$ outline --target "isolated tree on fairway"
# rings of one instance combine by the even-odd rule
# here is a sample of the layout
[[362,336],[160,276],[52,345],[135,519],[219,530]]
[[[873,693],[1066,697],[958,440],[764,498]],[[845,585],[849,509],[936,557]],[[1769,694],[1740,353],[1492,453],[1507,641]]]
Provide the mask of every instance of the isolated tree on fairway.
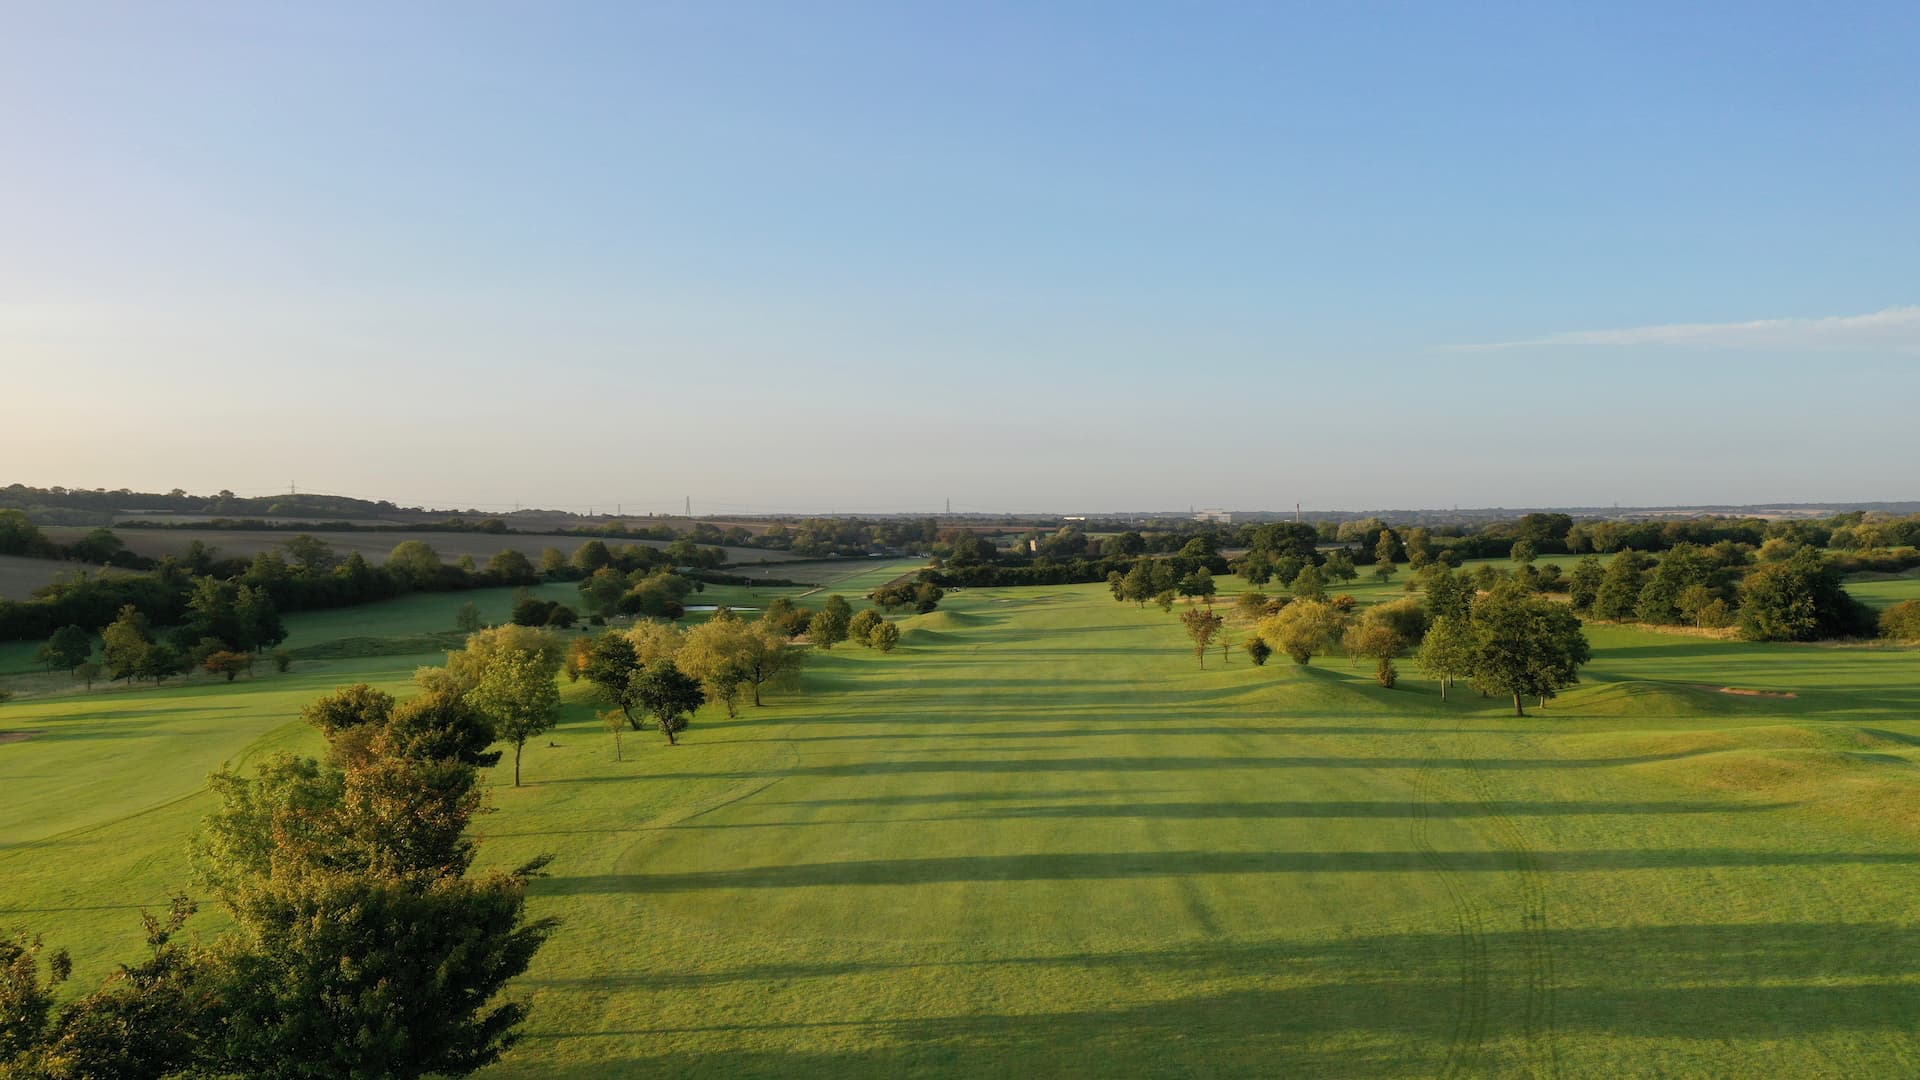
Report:
[[629,726],[629,720],[619,710],[606,710],[597,714],[603,726],[612,736],[614,741],[616,761],[623,761],[623,748],[622,743],[623,735]]
[[1243,643],[1243,648],[1256,666],[1263,666],[1271,656],[1273,652],[1273,647],[1257,634],[1248,636]]
[[1518,564],[1529,565],[1536,560],[1538,552],[1534,542],[1524,537],[1514,541],[1510,551],[1510,560]]
[[1475,640],[1474,682],[1512,695],[1517,716],[1524,716],[1524,698],[1537,697],[1542,701],[1577,682],[1577,671],[1590,657],[1590,647],[1577,616],[1562,605],[1540,599],[1514,585],[1501,586],[1475,605],[1472,617]]
[[1177,598],[1176,592],[1172,589],[1166,589],[1156,594],[1153,598],[1155,604],[1164,612],[1170,612]]
[[820,612],[816,613],[808,623],[807,634],[810,643],[824,650],[830,650],[833,645],[847,639],[852,615],[851,607],[842,596],[836,594],[829,597]]
[[1143,607],[1156,593],[1150,560],[1138,559],[1124,577],[1124,598],[1135,601],[1137,606]]
[[872,609],[864,609],[851,617],[847,630],[847,638],[865,647],[872,647],[871,635],[874,628],[883,621],[882,615]]
[[752,648],[753,628],[723,607],[706,622],[689,629],[673,661],[685,672],[700,681],[710,700],[722,702],[730,719],[736,716],[740,687],[747,682],[746,656]]
[[137,677],[154,681],[156,685],[164,680],[189,669],[189,661],[182,651],[165,642],[156,642],[149,646],[141,653],[136,672]]
[[233,682],[238,674],[251,668],[253,663],[252,654],[221,650],[210,653],[201,660],[201,667],[212,675],[224,675],[227,682]]
[[1310,563],[1303,566],[1292,580],[1291,587],[1294,598],[1299,599],[1325,600],[1326,596],[1325,577],[1318,567]]
[[1194,646],[1194,652],[1201,668],[1204,669],[1204,661],[1205,653],[1215,634],[1219,632],[1224,620],[1209,608],[1190,607],[1179,616]]
[[460,632],[470,634],[482,629],[483,625],[482,617],[478,608],[473,602],[469,601],[460,608],[456,616],[456,630]]
[[618,710],[633,730],[640,730],[641,720],[635,713],[640,707],[636,686],[643,669],[634,646],[629,638],[620,633],[603,633],[591,640],[587,655],[579,666],[579,675],[592,683],[601,699]]
[[1342,548],[1331,553],[1327,557],[1324,570],[1327,576],[1343,582],[1352,582],[1359,574],[1347,549]]
[[676,735],[687,727],[689,716],[705,703],[706,695],[698,680],[683,672],[671,660],[647,667],[636,684],[637,697],[647,713],[654,717],[671,745],[678,743]]
[[1417,662],[1422,672],[1439,682],[1442,702],[1446,701],[1448,690],[1456,679],[1471,678],[1475,670],[1476,640],[1474,629],[1467,618],[1453,615],[1442,615],[1433,619],[1419,647]]
[[75,667],[71,674],[76,678],[81,679],[87,689],[91,690],[93,683],[103,674],[101,665],[91,660],[86,660]]
[[1348,627],[1343,637],[1343,649],[1351,657],[1376,659],[1376,680],[1383,687],[1392,688],[1397,680],[1397,672],[1392,662],[1419,642],[1426,629],[1426,617],[1418,602],[1408,599],[1368,608],[1359,619]]
[[1338,639],[1344,625],[1344,618],[1332,605],[1323,600],[1297,599],[1277,614],[1262,621],[1257,630],[1258,635],[1276,650],[1285,653],[1300,665],[1307,665],[1314,654],[1323,652]]
[[896,648],[901,638],[901,632],[897,623],[890,620],[883,620],[874,627],[870,636],[872,646],[881,653],[889,653]]
[[941,605],[941,598],[947,595],[947,591],[928,580],[922,580],[914,589],[914,610],[923,615]]
[[554,668],[533,655],[512,652],[493,659],[488,664],[470,695],[475,706],[491,720],[499,737],[514,745],[514,785],[520,787],[522,752],[527,739],[551,729],[556,721],[559,697]]
[[148,619],[135,607],[129,603],[120,609],[115,620],[102,630],[103,655],[112,678],[118,680],[124,679],[130,681],[139,674],[147,653],[153,646]]
[[1109,590],[1116,602],[1123,602],[1126,598],[1126,575],[1118,570],[1112,570],[1107,573],[1106,582]]
[[78,625],[69,625],[54,632],[46,647],[45,661],[51,667],[71,673],[91,656],[93,647],[91,634]]

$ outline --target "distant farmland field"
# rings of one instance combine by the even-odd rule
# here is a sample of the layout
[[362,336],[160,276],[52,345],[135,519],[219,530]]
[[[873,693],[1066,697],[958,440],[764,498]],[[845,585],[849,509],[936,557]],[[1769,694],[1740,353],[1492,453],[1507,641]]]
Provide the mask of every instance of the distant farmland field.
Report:
[[0,556],[0,599],[23,599],[29,597],[33,591],[49,583],[59,574],[75,570],[96,571],[100,568],[86,564],[66,561],[9,556]]
[[[517,550],[535,559],[545,547],[555,547],[569,553],[590,538],[580,536],[535,534],[499,534],[433,531],[312,531],[343,556],[355,552],[376,563],[382,562],[396,545],[409,540],[420,540],[432,546],[446,561],[469,555],[481,562],[504,550]],[[279,547],[299,532],[286,530],[170,529],[143,529],[120,527],[114,530],[132,552],[146,557],[183,556],[195,539],[217,548],[222,555],[246,557]],[[724,546],[729,562],[786,561],[797,558],[789,552]],[[70,543],[92,530],[83,527],[51,526],[41,530],[58,543]],[[606,541],[615,548],[628,543],[665,548],[665,541],[612,539]]]

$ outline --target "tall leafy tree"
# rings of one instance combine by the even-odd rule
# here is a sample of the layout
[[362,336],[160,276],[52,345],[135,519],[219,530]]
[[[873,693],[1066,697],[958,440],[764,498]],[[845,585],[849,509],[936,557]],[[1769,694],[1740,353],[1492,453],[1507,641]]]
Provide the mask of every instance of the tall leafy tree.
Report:
[[1284,652],[1298,664],[1306,665],[1316,653],[1323,652],[1338,640],[1344,627],[1344,617],[1333,605],[1323,600],[1307,598],[1294,600],[1278,613],[1263,620],[1257,628],[1257,634],[1277,651]]
[[1643,558],[1637,551],[1630,548],[1619,551],[1607,566],[1596,592],[1591,608],[1594,617],[1618,621],[1632,618],[1636,611],[1640,594],[1644,587]]
[[1738,623],[1742,637],[1755,641],[1804,641],[1872,633],[1873,616],[1842,588],[1839,571],[1816,549],[1804,546],[1783,562],[1764,563],[1754,569],[1741,584]]
[[1222,617],[1213,612],[1211,608],[1189,607],[1180,617],[1188,635],[1192,641],[1195,655],[1200,667],[1204,669],[1205,653],[1213,638],[1220,630],[1224,621]]
[[828,597],[822,609],[808,621],[807,635],[810,643],[824,650],[830,650],[833,645],[846,640],[852,616],[851,607],[844,597],[835,594]]
[[1306,563],[1291,581],[1292,594],[1296,599],[1309,600],[1325,600],[1326,594],[1325,578],[1320,568],[1311,563]]
[[1590,648],[1578,618],[1565,606],[1541,599],[1517,586],[1503,585],[1475,604],[1471,618],[1475,635],[1474,680],[1478,685],[1512,695],[1516,716],[1524,716],[1524,698],[1537,697],[1543,702],[1560,690],[1577,682],[1577,670],[1590,659]]
[[90,658],[93,650],[92,635],[78,625],[68,625],[54,632],[47,645],[47,660],[50,666],[71,673]]
[[851,617],[848,627],[848,638],[866,647],[872,647],[871,635],[874,628],[883,621],[883,617],[874,609],[864,609]]
[[671,745],[677,743],[677,734],[687,728],[690,717],[707,699],[699,680],[681,671],[671,660],[647,666],[637,683],[636,695],[647,713],[653,716]]
[[1449,687],[1458,679],[1471,678],[1475,669],[1476,641],[1474,629],[1466,616],[1448,614],[1435,617],[1422,640],[1417,656],[1417,662],[1422,672],[1439,682],[1442,702],[1446,700]]
[[1585,612],[1593,608],[1606,574],[1605,567],[1598,557],[1590,554],[1583,557],[1575,565],[1568,579],[1568,591],[1572,605],[1576,611]]
[[492,720],[497,734],[514,746],[514,785],[520,786],[523,749],[528,739],[551,729],[556,721],[559,697],[552,668],[523,653],[499,658],[490,663],[471,694],[473,701]]
[[632,730],[641,730],[643,712],[635,687],[645,668],[631,639],[625,634],[610,632],[581,642],[586,652],[578,667],[578,674],[590,682],[601,699],[616,709]]

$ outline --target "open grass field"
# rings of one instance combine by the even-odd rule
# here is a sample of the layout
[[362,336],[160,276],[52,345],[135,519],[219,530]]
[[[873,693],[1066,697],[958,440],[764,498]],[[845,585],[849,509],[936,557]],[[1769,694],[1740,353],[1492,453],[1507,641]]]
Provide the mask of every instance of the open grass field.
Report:
[[[590,538],[574,535],[504,534],[438,531],[312,531],[343,556],[356,552],[374,563],[382,563],[396,545],[413,539],[430,544],[447,562],[468,554],[481,563],[503,550],[517,550],[536,561],[544,548],[553,547],[570,554]],[[195,540],[211,546],[223,557],[250,557],[262,551],[277,550],[299,532],[288,530],[197,529],[193,528],[141,529],[121,526],[113,530],[132,552],[146,557],[183,556]],[[796,558],[790,552],[723,546],[730,562],[788,561]],[[56,543],[71,543],[92,531],[89,527],[47,526],[40,530]],[[631,542],[642,546],[667,547],[666,541],[617,539],[608,541],[615,548]]]
[[[568,687],[564,724],[525,756],[526,788],[494,787],[481,861],[506,865],[543,851],[557,857],[530,906],[565,923],[518,989],[534,1004],[525,1042],[489,1075],[769,1077],[960,1076],[1893,1076],[1920,1068],[1920,652],[1752,645],[1597,626],[1585,683],[1526,720],[1466,692],[1447,705],[1413,675],[1389,692],[1341,659],[1197,667],[1173,617],[1112,602],[1103,586],[964,591],[917,620],[892,656],[844,646],[816,659],[802,689],[731,721],[708,708],[676,748],[641,734],[617,763],[581,686]],[[297,705],[339,683],[363,679],[396,689],[429,654],[314,661],[260,681],[25,700],[1,709],[0,772],[0,925],[25,924],[74,949],[85,986],[139,948],[138,910],[188,882],[184,840],[209,805],[202,779],[219,762],[318,746]],[[470,593],[290,619],[298,643],[438,630]]]

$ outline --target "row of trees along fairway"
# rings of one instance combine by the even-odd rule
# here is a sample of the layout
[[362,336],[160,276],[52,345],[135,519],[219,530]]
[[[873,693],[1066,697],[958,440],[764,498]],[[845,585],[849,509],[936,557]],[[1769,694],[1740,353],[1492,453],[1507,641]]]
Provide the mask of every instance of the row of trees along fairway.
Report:
[[[1422,671],[1439,681],[1443,701],[1453,681],[1465,680],[1484,694],[1498,693],[1512,698],[1517,715],[1524,715],[1525,700],[1537,699],[1542,706],[1560,691],[1578,682],[1578,670],[1590,659],[1591,651],[1580,620],[1568,606],[1540,596],[1516,582],[1501,582],[1483,596],[1466,577],[1440,566],[1425,576],[1425,601],[1411,596],[1356,611],[1351,597],[1329,598],[1312,594],[1270,598],[1256,591],[1244,592],[1236,605],[1237,617],[1253,626],[1242,647],[1257,666],[1278,652],[1302,665],[1338,646],[1349,658],[1374,660],[1378,684],[1390,688],[1397,684],[1396,659],[1417,653]],[[1225,619],[1210,607],[1190,605],[1180,616],[1202,668],[1207,647],[1224,631]]]
[[91,992],[59,1004],[70,963],[36,936],[0,937],[0,1075],[41,1078],[240,1076],[278,1080],[320,1077],[466,1076],[497,1060],[517,1039],[526,1006],[501,996],[509,980],[523,973],[556,924],[524,916],[526,886],[546,863],[540,858],[514,869],[471,873],[475,850],[467,829],[484,801],[480,769],[497,763],[496,737],[518,743],[552,716],[550,648],[529,630],[477,635],[444,669],[422,669],[416,694],[405,701],[360,684],[312,702],[304,715],[328,740],[324,759],[279,754],[247,774],[224,768],[211,779],[218,804],[192,845],[195,874],[228,915],[231,927],[208,945],[181,937],[195,904],[179,897],[165,915],[145,915],[149,953]]

